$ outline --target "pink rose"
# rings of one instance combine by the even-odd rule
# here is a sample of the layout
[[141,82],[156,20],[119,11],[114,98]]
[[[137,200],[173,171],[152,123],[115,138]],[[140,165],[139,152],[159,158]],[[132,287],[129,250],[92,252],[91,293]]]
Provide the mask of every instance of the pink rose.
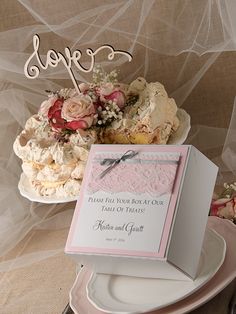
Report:
[[114,90],[114,85],[111,83],[104,83],[100,88],[100,94],[103,96],[107,96],[111,94]]
[[121,91],[115,91],[113,92],[109,95],[103,97],[108,101],[111,100],[111,101],[116,102],[117,106],[121,109],[125,106],[125,96],[123,92]]
[[113,102],[116,102],[117,106],[122,109],[124,107],[125,103],[125,94],[116,86],[115,86],[111,83],[104,83],[100,88],[100,99],[102,102],[106,102],[110,100]]
[[236,218],[236,197],[230,199],[228,198],[223,198],[216,200],[212,201],[211,208],[211,215],[216,216],[222,217],[223,218],[232,219]]
[[43,116],[44,117],[48,117],[48,112],[49,110],[53,105],[57,99],[56,97],[52,97],[47,100],[43,101],[43,103],[41,105],[39,110],[39,114]]
[[74,130],[81,129],[85,129],[89,127],[88,124],[89,126],[90,121],[84,119],[84,120],[73,121],[69,122],[66,123],[66,129]]
[[61,117],[66,120],[66,128],[70,129],[75,130],[79,128],[86,129],[84,128],[89,128],[92,124],[94,120],[95,108],[93,104],[92,99],[87,95],[83,95],[81,94],[68,99],[64,102],[61,112]]
[[66,128],[65,124],[66,122],[61,116],[61,112],[63,103],[63,99],[57,99],[54,103],[49,109],[48,112],[48,116],[49,122],[53,128],[58,129],[64,129]]

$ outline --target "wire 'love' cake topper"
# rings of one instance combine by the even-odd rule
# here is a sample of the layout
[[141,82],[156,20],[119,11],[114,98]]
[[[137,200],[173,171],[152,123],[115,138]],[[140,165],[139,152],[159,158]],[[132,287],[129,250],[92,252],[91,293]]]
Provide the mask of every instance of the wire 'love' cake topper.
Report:
[[[80,63],[80,59],[82,56],[82,52],[77,49],[72,52],[69,47],[65,47],[65,54],[58,52],[53,49],[49,49],[46,55],[46,59],[45,64],[41,59],[39,51],[40,43],[40,38],[38,34],[33,35],[33,44],[34,50],[26,62],[24,66],[24,73],[26,77],[30,79],[34,79],[38,77],[40,72],[40,68],[45,70],[49,67],[57,67],[60,62],[64,65],[68,72],[70,76],[74,86],[77,92],[80,93],[80,90],[75,78],[72,68],[73,63],[78,70],[83,72],[88,73],[92,71],[94,67],[95,63],[95,58],[98,53],[103,50],[107,49],[109,52],[106,58],[110,61],[114,59],[115,55],[122,55],[127,57],[129,62],[133,59],[132,55],[128,52],[120,50],[115,50],[111,45],[107,44],[101,46],[94,51],[90,48],[86,48],[86,54],[91,58],[90,65],[87,69]],[[30,63],[34,57],[36,58],[38,65],[30,65]]]

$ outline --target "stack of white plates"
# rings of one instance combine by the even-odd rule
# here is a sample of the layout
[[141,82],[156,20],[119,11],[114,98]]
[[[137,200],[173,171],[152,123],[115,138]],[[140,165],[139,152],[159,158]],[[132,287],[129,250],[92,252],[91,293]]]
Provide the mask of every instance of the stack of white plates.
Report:
[[[79,272],[75,282],[70,292],[70,305],[74,312],[78,314],[85,313],[95,314],[102,313],[123,314],[146,313],[155,310],[156,314],[186,313],[206,302],[212,298],[229,284],[236,276],[236,254],[234,240],[236,237],[236,228],[234,224],[227,220],[223,220],[215,217],[209,217],[208,226],[205,236],[197,278],[193,281],[184,281],[142,278],[94,273],[88,267],[84,266]],[[227,254],[225,254],[226,250],[227,245]]]

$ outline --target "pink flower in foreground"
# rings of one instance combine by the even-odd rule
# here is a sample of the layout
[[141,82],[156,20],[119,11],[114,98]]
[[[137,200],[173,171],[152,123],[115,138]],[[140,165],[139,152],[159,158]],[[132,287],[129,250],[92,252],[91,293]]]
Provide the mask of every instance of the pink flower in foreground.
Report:
[[113,102],[115,102],[120,109],[122,109],[125,105],[125,96],[124,92],[120,90],[117,86],[115,86],[111,83],[105,83],[101,85],[99,93],[100,93],[100,99],[102,102],[106,102],[110,100]]
[[103,97],[108,101],[111,100],[111,101],[116,102],[117,106],[121,109],[125,106],[125,96],[123,92],[121,91],[115,91],[113,92],[109,95]]
[[95,108],[93,104],[92,99],[87,95],[80,94],[82,95],[75,96],[65,101],[62,107],[61,113],[61,117],[66,120],[66,128],[74,130],[82,128],[83,129],[88,128],[92,125],[94,120]]
[[68,122],[65,124],[66,128],[66,129],[75,130],[80,129],[84,129],[88,128],[89,123],[91,123],[91,121],[87,119],[87,122],[85,117],[84,120],[74,121]]
[[236,197],[232,197],[234,198],[222,198],[215,200],[212,201],[211,205],[211,209],[210,214],[214,216],[218,216],[222,218],[231,219],[231,220],[236,219]]
[[63,103],[63,99],[57,99],[54,103],[50,108],[48,111],[48,116],[49,122],[53,128],[58,129],[65,129],[65,121],[61,116],[61,112]]

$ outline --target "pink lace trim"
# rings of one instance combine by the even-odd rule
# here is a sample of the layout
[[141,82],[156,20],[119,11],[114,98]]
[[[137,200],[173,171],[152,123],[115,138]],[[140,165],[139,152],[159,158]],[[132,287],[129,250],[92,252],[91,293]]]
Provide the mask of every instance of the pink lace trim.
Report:
[[171,193],[173,186],[180,156],[177,154],[166,154],[164,155],[150,155],[140,154],[134,158],[120,163],[102,178],[100,176],[103,171],[107,168],[107,165],[100,165],[100,161],[106,158],[119,158],[120,156],[116,154],[99,155],[99,159],[94,159],[91,169],[90,181],[87,187],[88,194],[91,194],[100,191],[111,193],[128,192],[136,194],[146,193],[153,197],[157,197],[164,194]]

